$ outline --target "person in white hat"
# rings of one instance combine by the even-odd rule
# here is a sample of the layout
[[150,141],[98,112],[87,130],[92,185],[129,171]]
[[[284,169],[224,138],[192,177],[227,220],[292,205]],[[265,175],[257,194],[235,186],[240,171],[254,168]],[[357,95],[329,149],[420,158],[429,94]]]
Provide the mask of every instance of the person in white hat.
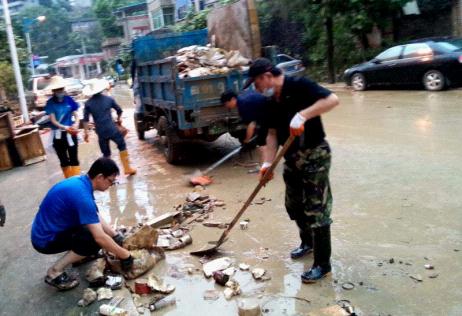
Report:
[[57,154],[65,179],[75,175],[80,175],[81,172],[78,157],[78,143],[77,138],[79,122],[77,111],[79,107],[78,103],[71,97],[66,94],[65,90],[66,82],[62,76],[53,76],[47,89],[52,91],[52,97],[47,101],[45,109],[46,113],[50,116],[50,120],[52,124],[53,136],[53,146]]
[[123,166],[125,174],[130,176],[136,174],[136,170],[130,166],[129,157],[124,137],[116,125],[112,117],[112,110],[114,109],[117,113],[117,124],[121,125],[121,116],[123,111],[113,98],[103,94],[109,85],[108,81],[103,79],[90,80],[83,90],[83,94],[90,97],[88,101],[85,103],[83,123],[85,131],[84,138],[87,143],[89,139],[88,125],[90,114],[93,118],[96,132],[98,136],[99,146],[104,157],[111,157],[110,142],[111,140],[116,143],[120,152],[120,156]]

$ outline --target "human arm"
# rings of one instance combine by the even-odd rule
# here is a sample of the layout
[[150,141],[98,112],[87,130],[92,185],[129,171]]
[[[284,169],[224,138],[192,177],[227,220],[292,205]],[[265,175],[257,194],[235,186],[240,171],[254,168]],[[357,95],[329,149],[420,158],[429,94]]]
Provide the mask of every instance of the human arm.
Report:
[[101,215],[98,214],[100,222],[105,233],[112,237],[116,236],[117,234],[117,232],[103,219]]
[[114,254],[117,258],[122,259],[128,259],[130,256],[130,252],[117,244],[112,238],[112,237],[105,232],[104,227],[102,223],[97,223],[93,224],[88,224],[87,227],[91,233],[97,244],[101,246],[105,250],[109,252]]
[[[267,171],[271,165],[277,153],[278,147],[277,130],[270,128],[267,135],[266,140],[266,145],[261,148],[261,155],[263,163],[259,175],[259,180],[262,181]],[[272,179],[274,175],[271,175],[268,180],[268,181]]]
[[256,122],[251,122],[247,127],[246,132],[246,136],[242,143],[246,144],[249,143],[253,136],[254,136],[256,129]]
[[339,100],[337,96],[333,93],[331,94],[325,98],[320,99],[311,106],[299,112],[306,120],[319,116],[330,111],[338,105],[339,105]]
[[121,118],[123,111],[119,105],[116,102],[113,98],[111,98],[112,100],[111,108],[112,108],[116,111],[117,115],[117,122],[120,123],[122,122]]

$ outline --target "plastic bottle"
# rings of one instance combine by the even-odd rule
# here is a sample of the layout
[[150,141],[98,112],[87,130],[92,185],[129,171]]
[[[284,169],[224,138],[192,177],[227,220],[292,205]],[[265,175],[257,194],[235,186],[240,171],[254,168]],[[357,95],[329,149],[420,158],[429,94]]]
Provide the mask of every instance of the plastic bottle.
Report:
[[175,297],[166,297],[150,305],[149,308],[152,311],[160,310],[161,309],[176,304],[176,300]]

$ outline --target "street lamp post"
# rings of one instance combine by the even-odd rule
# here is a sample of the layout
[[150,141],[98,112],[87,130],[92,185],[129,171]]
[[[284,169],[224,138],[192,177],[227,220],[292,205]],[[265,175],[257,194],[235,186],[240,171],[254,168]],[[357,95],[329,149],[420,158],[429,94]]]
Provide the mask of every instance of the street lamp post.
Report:
[[29,122],[29,117],[25,95],[24,90],[23,82],[18,59],[16,46],[14,36],[8,4],[8,0],[2,0],[3,9],[6,29],[10,51],[11,56],[12,64],[14,71],[17,88],[19,101],[21,110],[25,124]]
[[40,16],[34,19],[24,18],[23,21],[23,30],[25,34],[28,53],[32,76],[36,75],[35,74],[34,58],[33,57],[31,42],[30,37],[30,30],[33,25],[38,22],[42,22],[45,21],[46,17],[44,16]]

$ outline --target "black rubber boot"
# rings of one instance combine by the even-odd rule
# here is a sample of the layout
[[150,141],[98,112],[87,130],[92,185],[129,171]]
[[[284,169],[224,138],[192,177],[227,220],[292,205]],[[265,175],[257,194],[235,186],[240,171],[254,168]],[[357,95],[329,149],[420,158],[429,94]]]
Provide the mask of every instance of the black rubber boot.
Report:
[[330,226],[325,226],[319,228],[313,229],[314,255],[314,262],[312,268],[308,271],[304,272],[301,277],[303,283],[314,283],[321,279],[327,275],[331,272],[330,258],[331,254],[331,247]]
[[300,246],[296,248],[291,251],[290,255],[292,259],[296,259],[300,258],[309,253],[312,252],[313,248],[313,240],[312,231],[311,229],[307,230],[303,230],[299,228],[299,233],[301,241],[301,242]]

